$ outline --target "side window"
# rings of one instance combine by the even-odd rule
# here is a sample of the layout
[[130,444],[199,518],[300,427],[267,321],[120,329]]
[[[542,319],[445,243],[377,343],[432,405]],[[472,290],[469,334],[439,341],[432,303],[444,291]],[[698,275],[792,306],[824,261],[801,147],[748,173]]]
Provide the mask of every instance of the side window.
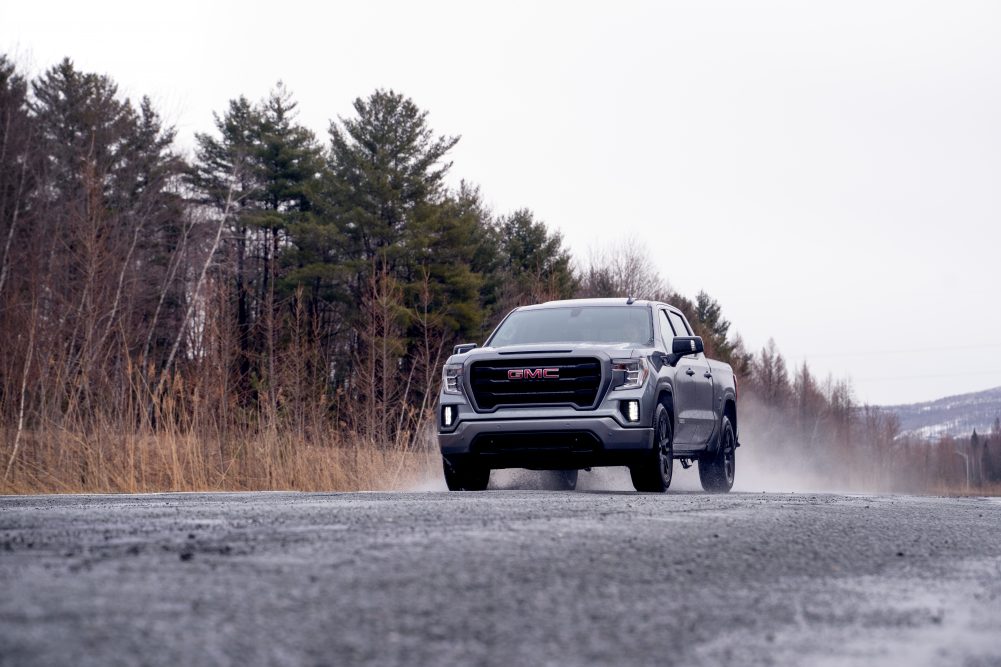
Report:
[[687,328],[682,317],[676,313],[672,312],[669,312],[669,317],[676,336],[690,336],[691,334]]
[[663,341],[666,349],[670,351],[671,347],[671,342],[674,334],[672,328],[672,326],[669,321],[667,311],[663,310],[660,310],[660,319]]

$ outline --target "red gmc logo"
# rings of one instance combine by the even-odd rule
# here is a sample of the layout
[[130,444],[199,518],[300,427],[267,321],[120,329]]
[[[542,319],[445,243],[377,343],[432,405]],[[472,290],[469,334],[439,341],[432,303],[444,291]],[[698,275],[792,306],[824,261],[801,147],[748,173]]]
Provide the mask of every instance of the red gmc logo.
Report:
[[507,374],[508,380],[515,380],[550,379],[559,379],[559,368],[543,368],[527,369],[512,369],[508,370]]

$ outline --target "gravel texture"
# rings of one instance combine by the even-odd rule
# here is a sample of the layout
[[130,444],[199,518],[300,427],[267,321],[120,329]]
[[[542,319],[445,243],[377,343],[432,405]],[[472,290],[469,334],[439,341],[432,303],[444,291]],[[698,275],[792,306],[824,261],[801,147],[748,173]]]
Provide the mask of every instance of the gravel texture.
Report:
[[1001,502],[991,499],[743,493],[718,496],[696,493],[553,492],[499,490],[480,493],[395,493],[317,494],[281,493],[0,497],[0,665],[264,664],[273,665],[607,664],[710,665],[1001,665]]

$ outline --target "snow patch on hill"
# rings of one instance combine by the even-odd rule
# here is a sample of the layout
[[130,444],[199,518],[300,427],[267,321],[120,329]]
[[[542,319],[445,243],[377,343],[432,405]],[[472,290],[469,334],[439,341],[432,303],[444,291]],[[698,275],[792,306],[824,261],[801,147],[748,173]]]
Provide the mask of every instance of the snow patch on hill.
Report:
[[979,433],[986,433],[990,431],[996,419],[1001,418],[1001,386],[988,390],[938,399],[934,401],[904,405],[884,406],[879,409],[899,416],[902,434],[931,439],[936,439],[943,436],[962,437],[968,436],[975,430]]

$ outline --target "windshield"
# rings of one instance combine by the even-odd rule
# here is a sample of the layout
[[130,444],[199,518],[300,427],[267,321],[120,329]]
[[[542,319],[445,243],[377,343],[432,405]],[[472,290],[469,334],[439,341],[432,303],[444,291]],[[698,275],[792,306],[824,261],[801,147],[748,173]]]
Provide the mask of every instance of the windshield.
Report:
[[489,342],[493,347],[525,344],[548,343],[584,343],[617,344],[625,343],[644,346],[652,342],[652,326],[649,308],[622,306],[589,306],[585,307],[559,307],[516,311],[504,320]]

